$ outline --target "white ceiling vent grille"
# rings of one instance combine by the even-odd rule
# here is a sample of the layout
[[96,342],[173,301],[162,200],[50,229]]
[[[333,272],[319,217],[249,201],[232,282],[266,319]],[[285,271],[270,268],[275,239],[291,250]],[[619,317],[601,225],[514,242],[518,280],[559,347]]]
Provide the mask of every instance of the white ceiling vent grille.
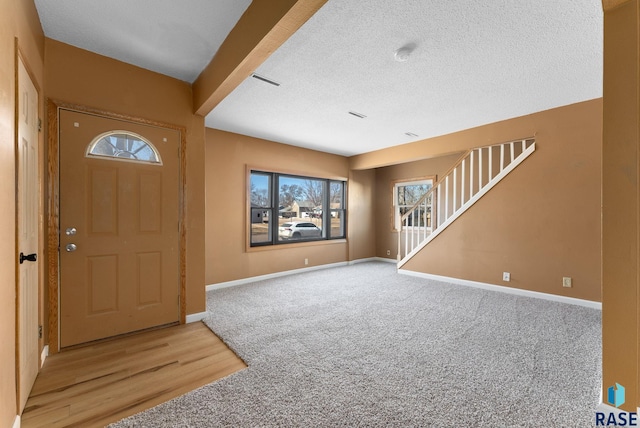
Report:
[[277,82],[260,75],[254,73],[253,75],[252,73],[252,77],[259,80],[270,84],[276,86],[280,86],[280,83]]

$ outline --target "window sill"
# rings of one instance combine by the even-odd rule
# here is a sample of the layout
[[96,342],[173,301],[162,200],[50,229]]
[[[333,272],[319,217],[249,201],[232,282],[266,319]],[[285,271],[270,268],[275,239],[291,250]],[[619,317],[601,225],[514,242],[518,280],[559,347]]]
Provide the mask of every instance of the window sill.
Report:
[[341,244],[346,244],[348,239],[331,239],[333,240],[328,240],[308,241],[296,243],[292,243],[273,245],[268,245],[255,247],[247,246],[246,251],[248,253],[268,251],[278,250],[293,249],[297,248],[319,246]]

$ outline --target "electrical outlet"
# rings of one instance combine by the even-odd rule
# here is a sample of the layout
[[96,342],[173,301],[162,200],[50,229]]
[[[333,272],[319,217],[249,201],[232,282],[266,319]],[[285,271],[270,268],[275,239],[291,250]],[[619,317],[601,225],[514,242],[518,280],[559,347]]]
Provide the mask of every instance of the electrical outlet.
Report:
[[510,281],[510,273],[508,272],[503,272],[503,281],[508,282]]
[[308,265],[308,258],[305,258],[304,261],[305,266]]
[[570,277],[563,277],[562,286],[566,288],[571,288],[572,286],[572,278]]
[[388,257],[391,253],[391,251],[389,250],[388,251],[387,249],[386,254]]

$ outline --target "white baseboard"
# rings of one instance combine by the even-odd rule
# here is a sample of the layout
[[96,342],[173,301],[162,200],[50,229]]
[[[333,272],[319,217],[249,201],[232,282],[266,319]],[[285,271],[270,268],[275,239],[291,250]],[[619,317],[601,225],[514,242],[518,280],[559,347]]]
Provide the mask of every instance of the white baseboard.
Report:
[[353,260],[348,262],[349,265],[353,265],[361,263],[372,262],[385,262],[394,264],[398,263],[396,259],[392,259],[379,257],[369,257],[371,258],[366,258]]
[[206,310],[205,312],[196,313],[192,314],[187,314],[186,317],[186,323],[192,323],[201,321],[206,318],[207,314]]
[[431,274],[399,269],[398,272],[400,274],[439,281],[488,290],[501,292],[523,296],[542,299],[586,307],[601,310],[602,306],[601,302],[598,302],[551,294],[491,284]]
[[17,415],[14,420],[14,422],[12,426],[12,428],[20,428],[21,426],[21,419],[20,415]]
[[206,291],[208,291],[225,288],[251,283],[263,280],[271,279],[295,274],[318,270],[344,266],[349,266],[361,263],[372,262],[376,261],[396,264],[398,260],[379,257],[368,258],[358,259],[347,262],[341,262],[316,266],[298,269],[279,272],[236,280],[207,285],[206,286]]
[[336,267],[347,266],[349,262],[337,262],[339,263],[334,263],[315,266],[304,268],[285,271],[269,274],[230,281],[207,285],[206,287],[206,291],[214,290],[236,286],[255,282],[270,279],[318,270]]
[[597,412],[608,413],[614,413],[618,414],[624,412],[623,410],[617,408],[602,402],[597,406],[596,410]]
[[43,366],[45,361],[49,354],[49,345],[45,345],[42,350],[41,355],[41,369]]

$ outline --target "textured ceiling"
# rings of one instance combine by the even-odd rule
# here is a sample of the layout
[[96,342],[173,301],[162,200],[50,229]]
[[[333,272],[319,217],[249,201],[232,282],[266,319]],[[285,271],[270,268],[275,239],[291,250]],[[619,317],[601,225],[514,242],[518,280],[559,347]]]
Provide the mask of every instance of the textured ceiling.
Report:
[[90,51],[188,82],[193,82],[211,59],[252,0],[189,0],[185,1],[167,0],[35,0],[42,26],[47,37]]
[[[449,133],[602,96],[602,50],[603,18],[601,0],[402,0],[330,0],[310,20],[255,71],[281,84],[277,86],[249,77],[205,118],[209,127],[343,155],[352,155]],[[91,51],[193,83],[247,7],[251,0],[35,0],[46,36]],[[415,47],[407,62],[394,61],[394,51],[410,43]],[[367,115],[363,120],[349,114],[349,110]]]
[[[446,1],[331,0],[257,69],[257,73],[281,84],[277,87],[252,78],[247,79],[206,117],[206,124],[210,127],[334,153],[351,155],[440,135],[602,96],[602,54],[603,14],[600,0],[468,0]],[[394,61],[394,51],[413,42],[415,49],[407,62]],[[350,115],[351,110],[368,116],[363,119]],[[419,135],[410,138],[406,132]]]

